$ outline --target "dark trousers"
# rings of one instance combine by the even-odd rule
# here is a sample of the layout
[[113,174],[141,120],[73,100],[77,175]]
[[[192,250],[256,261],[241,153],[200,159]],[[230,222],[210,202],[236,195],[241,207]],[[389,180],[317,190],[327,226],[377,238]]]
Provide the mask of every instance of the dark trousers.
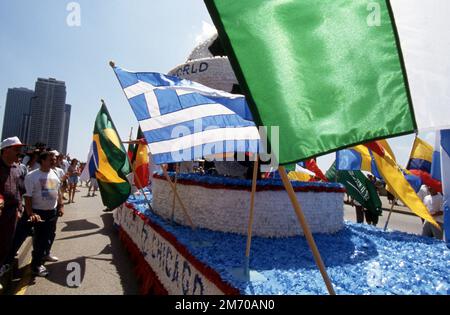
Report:
[[3,209],[0,218],[0,268],[4,264],[8,263],[7,259],[12,246],[16,227],[17,219],[17,209]]
[[29,217],[28,216],[25,210],[18,222],[17,225],[12,246],[7,260],[8,263],[12,263],[14,260],[16,254],[26,239],[28,237],[33,235],[33,224],[30,222],[28,222]]
[[55,220],[55,228],[53,230],[52,234],[50,236],[50,244],[46,252],[45,251],[45,256],[50,255],[52,246],[54,242],[56,235],[56,227],[59,216],[57,212]]
[[366,210],[365,213],[365,217],[367,224],[373,225],[375,226],[377,225],[379,220],[379,216],[376,214],[374,214],[368,210]]
[[356,215],[356,219],[357,223],[364,223],[364,211],[362,206],[356,206],[355,204]]
[[36,268],[44,263],[44,257],[50,253],[50,249],[55,238],[57,218],[58,218],[56,209],[51,210],[33,210],[34,213],[39,215],[44,222],[34,224],[33,252],[32,253],[32,262],[31,264],[32,268]]
[[366,210],[361,206],[355,206],[356,212],[356,219],[357,223],[364,223],[364,217],[367,223],[367,224],[374,225],[376,226],[378,223],[378,219],[379,221],[378,215],[374,214],[373,215],[370,211]]

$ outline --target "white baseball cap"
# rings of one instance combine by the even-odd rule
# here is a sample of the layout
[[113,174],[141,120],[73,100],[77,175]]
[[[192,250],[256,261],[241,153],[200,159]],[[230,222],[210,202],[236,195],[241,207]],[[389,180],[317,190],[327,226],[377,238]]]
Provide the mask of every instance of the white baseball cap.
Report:
[[60,154],[57,150],[53,150],[49,152],[53,153],[55,156],[59,156]]
[[1,142],[0,149],[2,150],[9,147],[22,146],[27,146],[26,144],[22,144],[19,138],[17,137],[12,137],[6,139]]

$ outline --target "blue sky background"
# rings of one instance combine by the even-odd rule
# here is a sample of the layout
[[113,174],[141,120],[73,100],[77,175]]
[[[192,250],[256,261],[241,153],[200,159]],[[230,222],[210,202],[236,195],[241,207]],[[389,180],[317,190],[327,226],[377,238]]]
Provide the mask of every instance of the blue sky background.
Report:
[[[100,107],[100,98],[105,100],[122,139],[127,139],[132,125],[136,133],[137,123],[114,74],[108,64],[109,60],[114,60],[118,66],[134,71],[152,71],[165,73],[177,65],[183,63],[196,43],[209,33],[211,20],[202,0],[168,0],[160,1],[138,0],[77,0],[81,7],[81,27],[69,27],[66,20],[70,12],[65,9],[71,1],[59,0],[0,0],[0,7],[0,123],[3,124],[4,107],[8,88],[23,87],[33,89],[37,77],[52,77],[66,82],[67,90],[67,103],[72,105],[72,113],[68,147],[68,152],[73,156],[85,161],[89,149],[95,117]],[[406,163],[414,136],[407,136],[389,140],[401,165]],[[334,154],[319,158],[319,164],[325,171],[334,159]],[[434,133],[427,133],[420,136],[434,145]]]

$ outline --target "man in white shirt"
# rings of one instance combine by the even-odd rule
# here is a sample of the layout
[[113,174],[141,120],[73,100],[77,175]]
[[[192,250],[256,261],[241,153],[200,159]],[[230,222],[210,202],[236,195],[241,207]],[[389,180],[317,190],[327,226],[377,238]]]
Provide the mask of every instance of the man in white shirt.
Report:
[[56,174],[52,169],[52,165],[56,164],[56,158],[54,154],[50,152],[42,152],[39,158],[40,164],[40,169],[29,173],[25,178],[25,186],[26,190],[25,197],[25,209],[30,221],[35,223],[34,230],[32,261],[31,265],[33,274],[44,277],[48,275],[48,271],[43,265],[47,255],[50,253],[51,244],[55,234],[57,218],[63,215],[63,206],[62,197],[60,191],[60,180]]
[[426,221],[423,226],[422,236],[434,237],[441,240],[443,239],[443,199],[442,195],[437,193],[432,187],[428,187],[430,194],[426,196],[423,201],[428,210],[433,217],[439,225],[441,229],[438,229],[437,227]]
[[426,185],[422,185],[420,188],[419,192],[417,193],[418,197],[422,200],[423,203],[425,197],[429,195],[430,194],[427,186]]

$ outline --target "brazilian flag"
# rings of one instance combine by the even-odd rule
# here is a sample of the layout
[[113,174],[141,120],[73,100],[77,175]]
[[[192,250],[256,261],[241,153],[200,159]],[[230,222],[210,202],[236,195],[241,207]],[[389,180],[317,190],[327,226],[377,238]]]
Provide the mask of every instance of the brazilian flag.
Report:
[[127,158],[127,154],[104,102],[96,118],[94,129],[93,142],[93,154],[97,165],[96,176],[101,194],[103,204],[110,209],[115,209],[126,201],[131,191],[131,187],[126,177],[130,172],[131,169]]

